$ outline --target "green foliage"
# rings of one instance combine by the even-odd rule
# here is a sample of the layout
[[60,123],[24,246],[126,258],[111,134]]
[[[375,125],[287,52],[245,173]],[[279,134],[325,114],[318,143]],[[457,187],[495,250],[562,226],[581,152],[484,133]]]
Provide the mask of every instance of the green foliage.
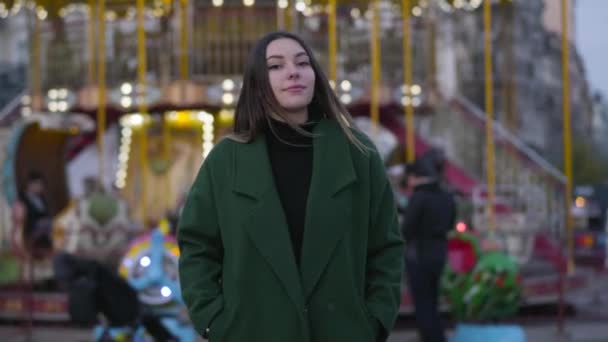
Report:
[[521,289],[519,271],[516,262],[506,254],[494,251],[485,253],[480,250],[478,238],[468,233],[455,233],[450,238],[459,240],[469,245],[475,256],[475,266],[470,272],[459,272],[455,270],[448,264],[444,272],[442,282],[442,292],[449,303],[452,316],[458,321],[482,321],[503,318],[516,313],[519,305],[521,294]]
[[574,184],[589,184],[602,183],[608,180],[608,157],[601,147],[587,140],[579,139],[574,138],[573,141],[572,156]]

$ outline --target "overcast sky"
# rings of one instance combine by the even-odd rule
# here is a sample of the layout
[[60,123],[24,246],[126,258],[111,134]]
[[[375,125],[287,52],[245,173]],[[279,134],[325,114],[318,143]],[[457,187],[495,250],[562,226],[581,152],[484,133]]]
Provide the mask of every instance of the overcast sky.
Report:
[[588,78],[593,89],[600,89],[605,97],[608,97],[608,0],[578,0],[576,11],[576,38],[579,51],[584,59]]

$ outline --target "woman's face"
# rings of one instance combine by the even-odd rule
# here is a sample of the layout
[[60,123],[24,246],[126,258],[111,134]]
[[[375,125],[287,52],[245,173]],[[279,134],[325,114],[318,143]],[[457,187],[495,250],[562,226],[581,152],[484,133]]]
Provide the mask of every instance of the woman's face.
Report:
[[314,93],[315,74],[310,62],[309,56],[304,49],[297,41],[287,38],[281,38],[271,42],[267,47],[266,52],[266,59],[268,70],[269,81],[274,95],[279,105],[289,113],[298,116],[298,118],[293,118],[306,121],[308,113],[307,108],[311,101]]

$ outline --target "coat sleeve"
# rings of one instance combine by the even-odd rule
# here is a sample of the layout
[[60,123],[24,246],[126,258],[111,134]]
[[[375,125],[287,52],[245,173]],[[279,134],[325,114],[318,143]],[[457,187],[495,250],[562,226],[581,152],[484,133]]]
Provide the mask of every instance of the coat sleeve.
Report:
[[392,189],[388,180],[384,166],[378,153],[374,151],[371,157],[372,161],[370,177],[371,193],[370,224],[368,236],[368,251],[366,277],[366,303],[368,311],[379,323],[380,327],[379,336],[381,341],[385,341],[395,322],[399,311],[401,295],[401,286],[403,267],[403,244],[398,225],[396,206]]
[[192,321],[197,332],[205,337],[210,331],[213,319],[220,313],[223,307],[223,300],[221,288],[221,282],[223,251],[223,245],[219,228],[217,211],[214,198],[212,180],[209,164],[212,160],[207,159],[201,168],[190,191],[178,225],[178,242],[180,250],[179,269],[180,284],[184,301],[188,309]]

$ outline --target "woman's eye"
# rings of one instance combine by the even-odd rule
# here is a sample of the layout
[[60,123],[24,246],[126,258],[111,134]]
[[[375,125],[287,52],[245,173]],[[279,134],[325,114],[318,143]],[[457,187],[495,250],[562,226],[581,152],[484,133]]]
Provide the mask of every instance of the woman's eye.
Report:
[[268,68],[270,70],[277,70],[281,68],[281,66],[279,65],[269,65]]
[[303,62],[299,62],[298,65],[301,66],[309,66],[310,64],[310,62],[308,61],[301,61]]

